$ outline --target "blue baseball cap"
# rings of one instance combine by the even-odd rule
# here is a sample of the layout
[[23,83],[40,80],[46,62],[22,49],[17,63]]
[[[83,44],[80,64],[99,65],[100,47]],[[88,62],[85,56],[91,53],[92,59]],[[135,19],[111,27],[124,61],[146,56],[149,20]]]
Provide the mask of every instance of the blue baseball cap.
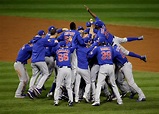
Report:
[[98,30],[94,28],[93,31],[93,32],[97,34]]
[[84,37],[84,43],[87,44],[89,42],[91,42],[91,38],[90,37],[86,37],[85,39]]
[[78,27],[78,32],[79,30],[83,30],[85,29],[81,26]]
[[63,32],[62,28],[58,29],[57,30],[56,32],[58,33],[58,34]]
[[90,22],[86,22],[86,26],[89,27],[91,27],[91,23]]
[[88,28],[84,30],[84,34],[85,33],[89,34],[90,28]]
[[50,26],[48,29],[49,33],[52,29],[58,29],[53,26]]
[[99,37],[99,43],[106,43],[106,41],[105,37]]
[[44,30],[39,30],[38,33],[39,36],[45,35],[45,34]]
[[66,46],[66,42],[65,41],[61,41],[60,44],[61,47],[65,47]]
[[101,28],[104,24],[105,25],[101,20],[99,20],[95,22],[95,26],[97,26]]

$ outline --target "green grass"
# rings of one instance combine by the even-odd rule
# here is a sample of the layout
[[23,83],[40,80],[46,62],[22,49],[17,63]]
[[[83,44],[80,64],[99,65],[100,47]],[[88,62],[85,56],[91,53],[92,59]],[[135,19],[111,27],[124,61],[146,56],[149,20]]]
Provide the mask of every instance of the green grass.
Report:
[[[60,106],[57,107],[53,106],[53,100],[45,97],[51,86],[53,80],[53,76],[47,81],[45,85],[47,90],[43,92],[39,99],[31,100],[28,98],[22,99],[18,99],[14,98],[14,94],[19,82],[18,78],[13,66],[14,63],[10,62],[0,62],[0,78],[1,76],[0,85],[0,113],[3,114],[45,114],[54,113],[58,114],[62,113],[69,114],[80,114],[78,113],[85,114],[157,114],[159,111],[158,106],[159,108],[159,82],[158,84],[159,77],[159,73],[153,72],[145,72],[135,71],[133,72],[135,80],[138,85],[144,92],[147,98],[147,102],[136,102],[137,96],[135,96],[135,99],[130,99],[127,97],[123,99],[124,104],[121,106],[117,105],[115,101],[111,102],[105,102],[105,98],[103,94],[101,96],[101,106],[97,107],[94,107],[89,104],[82,102],[78,104],[74,104],[74,106],[72,107],[68,107],[66,101],[60,101]],[[29,63],[27,67],[29,75],[31,76],[31,68]]]
[[27,17],[42,18],[52,19],[65,20],[71,20],[84,22],[88,21],[91,17],[85,9],[83,5],[85,4],[89,6],[95,14],[99,17],[107,24],[128,25],[135,26],[154,27],[159,28],[159,1],[157,0],[105,0],[44,0],[0,0],[0,15],[17,16]]
[[[41,18],[63,20],[71,20],[84,22],[88,21],[91,17],[82,5],[87,4],[92,10],[95,13],[107,24],[127,25],[136,26],[152,27],[159,28],[159,0],[0,0],[0,16],[17,16],[26,17]],[[111,102],[104,102],[105,97],[102,94],[101,99],[102,103],[100,107],[92,107],[91,104],[87,104],[82,101],[80,104],[74,104],[74,107],[68,107],[66,101],[61,101],[59,107],[53,106],[53,100],[45,97],[51,86],[53,80],[53,76],[47,81],[45,85],[47,90],[43,92],[41,97],[34,100],[30,100],[29,98],[21,99],[15,99],[14,94],[19,82],[16,72],[14,71],[13,64],[15,63],[7,62],[0,62],[0,78],[1,76],[0,85],[0,114],[45,114],[54,113],[77,114],[118,114],[155,114],[159,113],[159,82],[158,84],[159,77],[159,73],[151,72],[144,72],[134,71],[134,77],[136,82],[141,88],[144,92],[147,98],[147,102],[136,102],[137,96],[132,100],[127,97],[123,99],[124,103],[122,106],[118,106],[115,101]],[[27,67],[30,77],[31,75],[31,68],[29,63]]]

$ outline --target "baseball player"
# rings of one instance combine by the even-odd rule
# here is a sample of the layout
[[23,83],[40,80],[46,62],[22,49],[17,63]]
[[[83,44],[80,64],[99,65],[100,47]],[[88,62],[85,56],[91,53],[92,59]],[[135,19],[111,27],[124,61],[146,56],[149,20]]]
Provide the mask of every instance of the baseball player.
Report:
[[94,28],[94,24],[93,19],[90,19],[87,23],[86,21],[86,25],[88,33],[92,35],[92,39],[95,38]]
[[23,47],[19,50],[18,55],[16,59],[16,62],[14,64],[14,68],[18,75],[20,83],[19,84],[17,89],[15,93],[15,98],[24,98],[25,96],[25,94],[24,93],[29,80],[29,77],[27,71],[25,67],[25,64],[27,64],[27,60],[31,58],[32,52],[32,43],[30,42],[27,44],[23,45]]
[[[96,57],[94,57],[90,59],[89,62],[91,80],[91,96],[90,94],[91,98],[90,97],[92,103],[93,101],[94,103],[95,96],[95,92],[96,82],[97,76],[99,69],[99,67]],[[89,27],[84,30],[84,35],[85,37],[90,36],[91,36],[91,40],[92,43],[98,40],[98,38],[95,38],[96,34],[96,29],[95,29],[92,27],[93,25],[94,24],[92,19],[90,19],[90,21],[86,23],[86,26]],[[101,88],[104,89],[104,92],[107,97],[109,97],[110,93],[108,90],[106,82],[105,85]],[[91,29],[93,29],[92,33],[91,30]],[[93,35],[95,36],[92,37],[92,35]]]
[[[57,75],[59,67],[56,65],[55,66],[55,78],[52,84],[52,86],[48,94],[47,93],[47,97],[51,97],[55,94],[54,93],[56,86]],[[60,88],[60,92],[59,99],[68,99],[67,91],[65,87],[65,83],[62,83]],[[56,54],[54,53],[56,53],[55,50],[55,49],[60,47],[59,46],[58,44],[55,48],[52,48],[52,52],[51,53],[56,56]],[[66,47],[71,48],[71,44],[72,43],[68,42],[66,43]],[[55,62],[56,64],[56,59]]]
[[72,54],[75,48],[70,48],[66,47],[66,43],[65,41],[61,41],[60,43],[60,47],[56,49],[56,63],[58,67],[58,72],[56,82],[56,86],[54,96],[54,105],[57,106],[58,106],[59,102],[59,94],[60,88],[63,82],[64,81],[65,81],[66,87],[68,93],[69,99],[69,104],[67,105],[72,106],[73,106],[73,97],[71,85],[71,77],[72,73],[71,68],[71,52]]
[[[52,47],[45,47],[45,61],[48,67],[49,73],[49,75],[47,79],[48,80],[50,76],[51,76],[53,71],[55,67],[54,57],[53,57],[51,53]],[[56,38],[57,34],[53,35],[51,35],[52,33],[50,32],[54,32],[54,29],[57,29],[53,26],[51,26],[48,28],[48,32],[45,37],[46,38],[49,40]],[[41,79],[42,78],[42,74],[40,74],[36,81],[36,84],[34,85],[37,85]]]
[[95,101],[95,95],[96,81],[99,69],[99,67],[98,62],[96,57],[94,57],[90,59],[89,62],[90,71],[91,83],[91,90],[92,102]]
[[80,31],[80,36],[83,37],[84,33],[84,28],[81,26],[79,26],[77,30],[79,33]]
[[[41,30],[37,33],[39,34],[35,36],[32,41],[33,43],[32,60],[31,59],[32,72],[33,74],[30,81],[29,88],[28,92],[27,93],[29,97],[29,98],[33,99],[34,98],[33,94],[33,90],[36,95],[37,96],[41,94],[42,89],[41,89],[49,75],[48,67],[47,66],[45,60],[45,47],[52,47],[57,45],[58,43],[58,41],[57,40],[53,40],[45,38],[44,39],[45,33],[43,30]],[[42,76],[42,77],[36,87],[34,88],[35,81],[37,77],[39,74],[40,73],[44,74]],[[56,29],[54,29],[54,33],[53,31],[52,35],[56,34]]]
[[117,102],[119,105],[123,104],[122,100],[119,93],[117,86],[115,82],[115,75],[114,71],[113,60],[116,56],[115,51],[111,46],[107,46],[105,40],[105,38],[104,37],[100,37],[99,40],[99,46],[93,49],[88,55],[89,58],[93,58],[91,57],[96,56],[98,61],[98,63],[100,66],[98,76],[96,91],[95,98],[95,102],[91,105],[94,106],[98,106],[100,105],[100,101],[101,87],[104,85],[106,77],[109,76],[110,82],[112,86],[113,90],[113,91],[115,94],[117,98]]
[[[55,65],[54,58],[51,52],[52,48],[53,47],[46,47],[46,49],[45,60],[48,66],[49,71],[49,75],[50,77],[52,73],[54,68],[55,68]],[[45,38],[51,39],[55,39],[57,36],[57,34],[54,34],[54,30],[57,29],[53,26],[50,26],[48,29],[48,33],[50,33],[50,36],[49,34],[45,36],[47,37]]]
[[[91,98],[92,96],[91,100],[92,98],[91,102],[94,102],[95,100],[95,95],[96,83],[97,79],[100,66],[99,66],[97,58],[94,56],[94,57],[90,59],[89,64],[90,69],[91,83]],[[107,83],[105,83],[102,87],[102,89],[104,92],[107,98],[107,101],[109,101],[111,97],[110,98],[111,94],[110,91],[109,91]]]
[[[55,56],[54,52],[51,51],[54,51],[54,48],[50,47],[45,47],[47,48],[46,51],[47,49],[46,54],[47,57],[46,56],[45,58],[46,63],[51,64],[49,65],[53,65],[53,67],[50,66],[50,69],[54,69],[55,73],[54,74],[55,77],[53,82],[52,85],[51,89],[50,90],[47,95],[47,97],[49,97],[53,96],[54,90],[55,92],[56,83],[57,69],[57,67],[55,63],[56,62],[54,58],[55,58]],[[49,32],[46,34],[46,37],[51,38],[56,38],[56,36],[49,37],[52,35],[50,34],[51,32],[55,27],[54,26],[50,26],[48,29]],[[57,29],[56,33],[57,31],[57,34],[59,34],[69,29],[65,28],[59,28],[61,29]],[[51,61],[48,61],[46,58],[48,58],[48,56],[51,56],[49,57],[50,59],[51,57]],[[53,62],[52,60],[53,57]]]
[[77,56],[77,60],[78,64],[77,73],[75,84],[75,102],[77,102],[78,104],[79,100],[79,89],[81,78],[82,77],[85,81],[86,85],[85,90],[83,97],[86,102],[89,102],[90,96],[89,97],[90,93],[91,82],[90,77],[90,70],[88,64],[87,53],[91,50],[93,49],[96,44],[95,42],[90,48],[89,46],[88,48],[89,42],[90,40],[91,42],[91,38],[89,37],[85,38],[84,39],[86,44],[88,44],[88,45],[85,46],[82,46],[78,45],[77,48],[77,52],[76,50]]
[[[112,46],[116,44],[116,46],[117,44],[119,48],[120,46],[121,51],[126,55],[133,57],[138,58],[144,61],[145,62],[147,61],[146,56],[141,56],[132,52],[131,52],[127,50],[122,46],[120,45],[121,43],[133,41],[138,40],[143,40],[143,36],[142,36],[135,38],[130,37],[124,38],[120,38],[111,34],[107,29],[104,23],[92,12],[90,10],[87,6],[85,6],[88,12],[94,17],[96,21],[95,24],[95,28],[98,29],[97,35],[97,39],[100,36],[105,37],[106,41],[111,45],[112,45]],[[120,89],[127,89],[124,91],[127,91],[126,93],[123,93],[123,95],[127,93],[130,88],[124,88],[129,86],[125,83],[122,83],[123,87],[121,86],[120,85]],[[122,79],[122,77],[120,76],[118,76],[118,80],[120,78],[121,81]]]
[[104,23],[104,22],[101,21],[89,8],[85,5],[84,5],[86,9],[96,21],[95,22],[95,27],[97,30],[98,28],[97,37],[105,37],[105,38],[108,44],[109,43],[111,45],[113,45],[118,44],[120,47],[122,51],[124,54],[129,56],[138,58],[144,61],[144,62],[148,61],[146,60],[146,56],[141,56],[132,52],[129,51],[124,48],[123,46],[119,45],[119,44],[118,42],[122,43],[121,42],[117,40],[122,40],[122,42],[127,42],[128,40],[128,42],[136,40],[143,40],[143,36],[141,36],[137,38],[128,37],[128,38],[121,39],[118,37],[111,34],[107,29]]
[[[95,98],[95,90],[97,77],[99,70],[99,66],[97,60],[97,59],[98,58],[94,57],[90,59],[89,62],[91,81],[91,102],[94,102]],[[84,30],[85,35],[83,36],[86,36],[91,35],[92,37],[91,36],[92,40],[92,43],[98,40],[98,38],[96,36],[98,30],[94,28],[94,24],[93,19],[90,19],[90,21],[86,23],[86,26],[89,27]],[[108,91],[108,86],[106,82],[102,87],[102,90],[104,90],[104,92],[107,98],[107,100],[110,100],[110,95],[111,97],[109,90]]]
[[130,87],[131,87],[137,92],[139,97],[138,98],[139,103],[141,101],[145,101],[146,99],[146,98],[143,92],[137,85],[134,80],[132,72],[132,64],[128,61],[126,57],[122,52],[120,48],[120,46],[119,48],[116,44],[114,47],[114,49],[119,53],[118,55],[115,59],[115,61],[117,65],[118,66],[119,66],[122,72],[123,72],[126,79]]
[[[76,24],[73,22],[71,22],[70,25],[70,30],[67,30],[60,35],[57,39],[59,41],[66,41],[66,43],[71,42],[72,47],[76,47],[76,45],[85,45],[83,40],[81,36],[80,37],[80,33],[76,30]],[[72,82],[72,89],[74,86],[75,78],[77,74],[77,62],[76,49],[75,49],[71,56],[71,62],[72,70],[73,76],[72,74],[72,79],[71,84]]]

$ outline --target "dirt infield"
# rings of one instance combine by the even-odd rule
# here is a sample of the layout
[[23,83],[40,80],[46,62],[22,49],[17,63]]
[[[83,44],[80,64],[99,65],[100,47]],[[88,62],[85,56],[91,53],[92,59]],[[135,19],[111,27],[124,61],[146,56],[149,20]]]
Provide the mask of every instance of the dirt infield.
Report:
[[[15,61],[17,54],[18,50],[20,49],[22,45],[26,43],[36,34],[38,30],[42,29],[46,31],[46,33],[48,28],[51,24],[59,28],[63,27],[67,27],[68,29],[70,22],[66,21],[62,21],[43,19],[28,18],[20,17],[0,16],[0,34],[1,32],[0,39],[0,61]],[[133,36],[139,36],[144,35],[144,39],[145,40],[141,41],[130,42],[122,45],[129,50],[141,55],[146,55],[148,60],[147,63],[135,58],[128,57],[129,61],[133,64],[133,69],[135,70],[146,71],[159,72],[159,59],[158,55],[159,45],[159,29],[146,28],[140,27],[121,26],[113,25],[107,25],[108,30],[113,34],[120,37]],[[77,26],[81,26],[85,27],[85,23],[76,22]]]

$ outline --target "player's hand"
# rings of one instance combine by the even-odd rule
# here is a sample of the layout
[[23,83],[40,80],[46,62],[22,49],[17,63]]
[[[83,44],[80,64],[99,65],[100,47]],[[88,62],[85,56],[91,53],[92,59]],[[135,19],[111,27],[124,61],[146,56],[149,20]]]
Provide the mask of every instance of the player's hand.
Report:
[[69,40],[71,43],[72,41],[72,37],[70,35]]
[[69,29],[67,28],[62,28],[62,31],[67,31]]
[[88,12],[89,9],[85,4],[84,6]]

